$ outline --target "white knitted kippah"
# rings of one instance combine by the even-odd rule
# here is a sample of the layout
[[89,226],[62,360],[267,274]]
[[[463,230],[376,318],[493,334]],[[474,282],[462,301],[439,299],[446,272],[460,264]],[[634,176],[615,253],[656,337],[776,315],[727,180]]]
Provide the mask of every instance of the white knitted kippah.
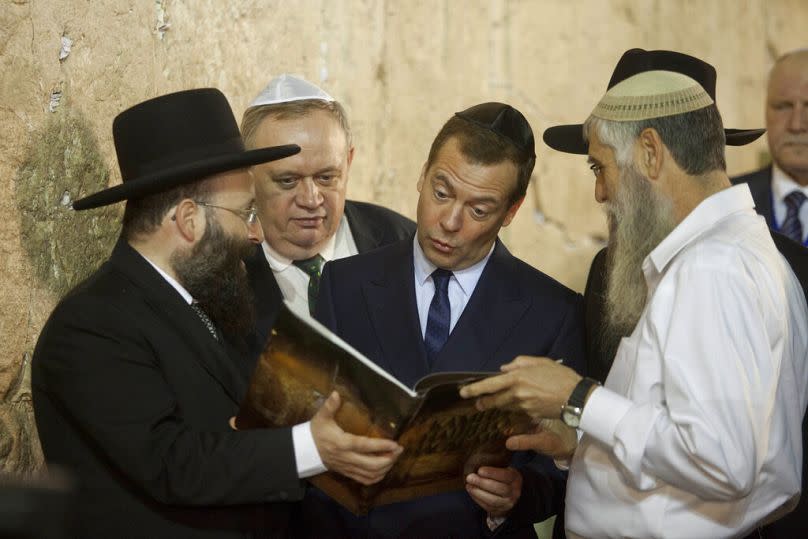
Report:
[[310,99],[315,99],[325,101],[335,101],[333,97],[320,88],[302,78],[287,74],[283,74],[272,79],[268,84],[255,98],[249,105],[248,108],[265,105]]
[[636,121],[675,115],[701,109],[713,104],[713,100],[700,84],[693,79],[677,72],[654,70],[640,73],[626,79],[609,89],[593,111],[592,115],[602,119],[616,121]]

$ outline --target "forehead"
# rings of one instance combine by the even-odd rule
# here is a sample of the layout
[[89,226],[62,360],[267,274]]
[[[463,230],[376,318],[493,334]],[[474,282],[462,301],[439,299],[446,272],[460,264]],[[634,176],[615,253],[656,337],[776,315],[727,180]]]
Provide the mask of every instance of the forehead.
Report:
[[293,143],[300,145],[302,149],[327,146],[341,149],[347,146],[347,136],[339,122],[333,115],[327,111],[315,109],[303,115],[279,118],[268,114],[260,123],[255,134],[255,146],[259,147]]
[[775,66],[771,74],[768,88],[770,93],[779,93],[791,91],[796,91],[804,94],[808,94],[808,52],[796,54],[783,60]]
[[254,183],[253,178],[250,172],[247,168],[243,168],[221,173],[210,177],[212,181],[212,186],[211,193],[219,198],[240,199],[251,199],[254,195]]
[[506,159],[497,163],[487,164],[478,163],[464,154],[461,150],[459,142],[454,136],[445,142],[436,155],[434,161],[427,172],[432,175],[441,176],[448,180],[456,180],[470,188],[483,189],[492,189],[510,192],[516,185],[518,171],[516,165],[511,161]]
[[611,147],[604,144],[600,141],[599,136],[596,129],[591,129],[589,135],[588,153],[590,160],[595,160],[602,164],[610,163],[614,161],[614,151]]

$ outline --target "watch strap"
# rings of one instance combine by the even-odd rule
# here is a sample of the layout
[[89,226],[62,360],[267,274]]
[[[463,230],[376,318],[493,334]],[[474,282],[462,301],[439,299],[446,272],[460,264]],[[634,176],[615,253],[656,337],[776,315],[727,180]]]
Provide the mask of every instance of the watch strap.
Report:
[[570,395],[567,402],[567,406],[571,406],[577,408],[583,408],[588,394],[593,386],[599,386],[600,382],[591,378],[584,377],[577,384]]

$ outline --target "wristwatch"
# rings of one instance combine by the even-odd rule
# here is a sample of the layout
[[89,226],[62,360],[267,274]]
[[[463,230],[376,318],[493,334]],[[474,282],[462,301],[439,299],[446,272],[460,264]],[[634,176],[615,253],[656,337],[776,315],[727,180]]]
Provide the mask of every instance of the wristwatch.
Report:
[[561,420],[568,426],[574,428],[578,428],[582,415],[585,402],[590,390],[593,386],[600,385],[598,381],[586,377],[581,379],[572,392],[566,403],[561,408]]

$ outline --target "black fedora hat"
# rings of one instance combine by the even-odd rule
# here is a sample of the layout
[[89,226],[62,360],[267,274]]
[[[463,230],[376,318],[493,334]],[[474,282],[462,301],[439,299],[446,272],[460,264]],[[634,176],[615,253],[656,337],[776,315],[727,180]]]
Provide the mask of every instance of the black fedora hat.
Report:
[[[674,51],[662,50],[647,51],[639,48],[627,50],[618,61],[608,85],[607,90],[626,79],[640,73],[655,70],[673,71],[683,74],[697,81],[715,102],[716,70],[712,65],[695,57]],[[543,132],[543,141],[552,148],[567,153],[588,154],[588,145],[583,138],[583,124],[552,126]],[[741,146],[754,141],[764,133],[766,129],[725,129],[726,145]]]
[[236,120],[224,95],[217,89],[208,88],[183,91],[154,98],[134,106],[119,114],[113,122],[113,136],[122,179],[122,183],[73,202],[74,210],[84,210],[157,193],[216,174],[282,158],[298,153],[301,149],[296,145],[286,145],[245,151]]

